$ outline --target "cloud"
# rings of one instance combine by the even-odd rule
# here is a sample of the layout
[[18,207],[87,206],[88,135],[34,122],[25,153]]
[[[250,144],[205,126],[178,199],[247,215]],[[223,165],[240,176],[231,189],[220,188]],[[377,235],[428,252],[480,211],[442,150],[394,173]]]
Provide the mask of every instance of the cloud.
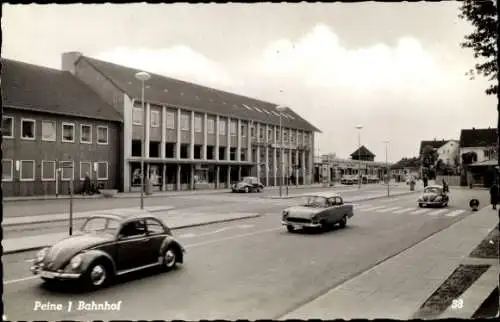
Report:
[[170,48],[158,49],[143,49],[120,47],[93,55],[95,58],[135,68],[142,69],[159,74],[178,79],[210,86],[229,88],[242,85],[242,81],[230,75],[221,64],[210,60],[202,54],[195,51],[189,47],[184,45],[178,45]]
[[326,25],[319,24],[296,39],[281,38],[269,43],[252,57],[236,54],[231,63],[217,62],[185,45],[159,49],[142,49],[122,47],[93,55],[97,58],[136,68],[140,68],[160,74],[264,100],[288,105],[305,118],[323,131],[318,142],[322,152],[336,152],[339,157],[347,157],[357,146],[357,133],[353,125],[363,124],[363,143],[378,156],[383,156],[385,147],[382,141],[388,138],[391,142],[390,160],[396,160],[403,156],[416,156],[419,141],[435,137],[458,138],[460,128],[471,127],[470,119],[483,119],[483,125],[475,123],[475,127],[488,126],[488,120],[493,120],[494,109],[490,108],[490,100],[484,98],[482,83],[473,83],[463,76],[471,63],[459,55],[467,55],[458,49],[435,46],[425,46],[413,36],[402,36],[393,43],[378,43],[358,48],[347,48],[333,30]]
[[381,89],[414,90],[416,85],[421,89],[423,83],[427,88],[438,87],[442,84],[444,75],[431,54],[427,53],[417,39],[410,37],[401,38],[393,48],[385,44],[376,44],[366,48],[349,49],[342,46],[338,37],[328,26],[320,24],[303,37],[294,41],[282,39],[270,44],[264,49],[261,60],[257,62],[257,70],[268,77],[292,77],[310,88],[339,88],[374,92]]

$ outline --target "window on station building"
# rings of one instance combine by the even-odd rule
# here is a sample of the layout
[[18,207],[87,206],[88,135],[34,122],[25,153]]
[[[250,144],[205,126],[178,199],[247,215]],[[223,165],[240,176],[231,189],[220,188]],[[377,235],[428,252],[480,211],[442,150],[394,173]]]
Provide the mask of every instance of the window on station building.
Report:
[[143,109],[140,107],[133,107],[132,116],[132,120],[134,125],[142,125],[143,123]]
[[167,120],[166,121],[166,125],[167,129],[175,129],[175,112],[169,111],[167,111],[167,115],[166,116]]
[[23,139],[30,140],[34,140],[35,138],[35,120],[31,119],[22,119],[21,122],[21,138]]
[[207,121],[207,133],[210,134],[214,134],[215,132],[215,119],[213,118],[208,118]]
[[202,117],[197,115],[196,117],[195,115],[195,132],[197,133],[201,133],[203,128],[202,123]]
[[219,122],[219,135],[226,135],[226,120],[224,119],[220,119]]
[[232,136],[236,136],[237,134],[237,121],[231,121],[230,126],[230,135]]
[[188,131],[186,130],[190,130],[190,118],[189,114],[186,113],[182,113],[181,116],[181,130]]

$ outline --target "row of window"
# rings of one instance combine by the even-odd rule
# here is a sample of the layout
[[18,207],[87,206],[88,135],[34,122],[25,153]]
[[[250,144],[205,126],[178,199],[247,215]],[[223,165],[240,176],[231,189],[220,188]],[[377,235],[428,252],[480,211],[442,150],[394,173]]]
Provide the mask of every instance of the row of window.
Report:
[[[28,140],[36,140],[37,135],[36,130],[36,120],[32,119],[22,118],[21,120],[20,135],[21,139]],[[41,137],[42,141],[48,141],[55,142],[57,139],[57,125],[56,121],[42,120]],[[63,122],[62,127],[61,142],[74,143],[76,135],[76,128],[75,123]],[[3,134],[3,138],[14,138],[15,134],[14,127],[14,117],[10,116],[3,116],[2,128]],[[80,124],[80,143],[92,144],[93,140],[93,126],[86,124]],[[96,140],[97,144],[107,145],[109,130],[107,126],[97,126],[96,135],[97,136]]]
[[[20,172],[18,177],[20,181],[35,181],[36,178],[40,178],[43,181],[56,181],[56,172],[59,171],[57,178],[64,181],[75,180],[74,161],[59,161],[59,168],[56,167],[58,161],[42,160],[40,166],[41,170],[40,177],[36,176],[36,162],[33,160],[19,160],[16,162],[10,159],[2,159],[2,181],[14,181],[14,172]],[[80,176],[80,180],[85,180],[86,175],[91,179],[104,180],[108,180],[108,161],[102,161],[94,162],[88,161],[81,161],[79,169]]]
[[[156,128],[161,127],[161,113],[157,110],[150,110],[150,119],[151,127]],[[143,109],[139,107],[133,107],[133,125],[142,125],[144,120]],[[186,131],[190,130],[190,115],[186,113],[181,113],[180,129]],[[175,113],[167,110],[166,115],[166,129],[175,129]],[[203,129],[203,117],[195,114],[194,121],[194,131],[197,133],[202,133]],[[215,134],[215,118],[207,118],[207,134]],[[220,118],[219,123],[219,135],[226,135],[226,120]],[[237,136],[238,132],[237,125],[237,121],[231,121],[230,128],[230,136]],[[241,124],[240,132],[242,137],[246,137],[247,129],[247,124]],[[295,133],[290,130],[290,142],[295,143],[296,136]],[[259,135],[261,139],[264,139],[265,133],[265,128],[261,126]],[[288,133],[287,129],[283,129],[283,140],[288,141]],[[255,138],[255,126],[251,125],[251,136]],[[273,129],[269,128],[268,131],[268,137],[273,138]],[[307,133],[303,133],[303,138],[304,142],[308,142],[308,137]],[[275,139],[279,141],[279,131],[275,131]]]

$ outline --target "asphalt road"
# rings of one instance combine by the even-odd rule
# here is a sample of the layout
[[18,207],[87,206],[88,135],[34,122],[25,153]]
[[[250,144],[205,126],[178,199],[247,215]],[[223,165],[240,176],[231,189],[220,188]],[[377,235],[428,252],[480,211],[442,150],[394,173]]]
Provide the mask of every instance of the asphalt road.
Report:
[[[197,197],[201,197],[204,205],[217,203],[220,196],[227,197],[224,199],[232,198],[238,201],[242,196],[253,199],[265,198],[279,195],[279,189],[266,189],[261,193],[241,194],[243,193],[234,194],[229,192],[225,193],[199,194],[193,194],[187,193],[181,196],[177,195],[170,195],[149,197],[145,198],[145,206],[170,206],[181,207],[186,204],[186,200],[191,201],[187,204],[196,204]],[[3,207],[4,213],[4,217],[28,216],[69,212],[69,199],[59,199],[57,200],[22,200],[4,202]],[[75,212],[81,212],[119,208],[139,207],[140,203],[140,198],[129,198],[91,199],[75,199],[73,203],[73,208]],[[330,188],[299,188],[289,187],[289,193],[293,194],[309,192],[323,191]],[[358,191],[356,186],[350,186],[338,185],[331,188],[332,190],[341,191],[351,190]],[[362,186],[362,190],[381,189],[385,189],[385,185],[375,184]]]
[[[473,213],[468,210],[468,201],[472,195],[479,198],[483,206],[487,199],[487,191],[452,190],[452,198],[447,214],[461,209],[465,211],[455,216],[402,213],[394,213],[394,207],[418,209],[413,195],[360,202],[347,228],[324,233],[303,233],[289,234],[280,224],[280,213],[278,209],[258,218],[179,230],[174,232],[187,250],[185,265],[170,273],[158,273],[151,271],[133,275],[108,288],[91,293],[82,293],[66,288],[46,289],[38,278],[31,276],[28,270],[33,253],[23,253],[4,256],[4,310],[9,320],[58,320],[62,319],[83,320],[141,319],[188,320],[213,319],[254,319],[277,318],[309,301],[339,284],[370,268],[379,262],[404,250],[432,234]],[[119,311],[75,311],[78,301],[94,302],[98,303],[122,301]],[[73,301],[73,310],[69,312],[34,311],[36,301],[62,304],[66,311],[68,301]]]

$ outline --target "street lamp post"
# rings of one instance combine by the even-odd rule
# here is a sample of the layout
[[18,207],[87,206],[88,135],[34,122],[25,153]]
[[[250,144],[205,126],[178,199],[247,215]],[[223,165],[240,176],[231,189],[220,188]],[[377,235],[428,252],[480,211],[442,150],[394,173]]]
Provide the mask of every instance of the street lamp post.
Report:
[[384,142],[386,146],[385,150],[386,158],[386,163],[387,181],[387,195],[389,198],[390,194],[390,176],[389,172],[390,172],[388,160],[388,146],[389,142],[390,141],[386,140]]
[[358,189],[361,189],[361,179],[362,181],[361,174],[361,160],[360,156],[361,140],[360,136],[361,130],[363,127],[360,125],[356,126],[356,128],[357,130],[358,128]]
[[279,113],[279,119],[280,127],[279,125],[280,145],[280,170],[281,174],[280,185],[280,197],[282,197],[282,192],[284,180],[284,173],[283,169],[284,165],[283,148],[283,142],[282,123],[282,112],[284,108],[285,107],[279,106],[276,107]]
[[144,114],[143,119],[143,138],[141,164],[141,186],[140,209],[144,209],[144,198],[145,178],[145,174],[144,163],[146,155],[146,137],[147,127],[145,127],[150,125],[146,123],[147,119],[147,115],[144,102],[144,83],[152,77],[146,72],[139,72],[134,75],[141,83],[142,87],[141,88],[141,101],[142,109]]

